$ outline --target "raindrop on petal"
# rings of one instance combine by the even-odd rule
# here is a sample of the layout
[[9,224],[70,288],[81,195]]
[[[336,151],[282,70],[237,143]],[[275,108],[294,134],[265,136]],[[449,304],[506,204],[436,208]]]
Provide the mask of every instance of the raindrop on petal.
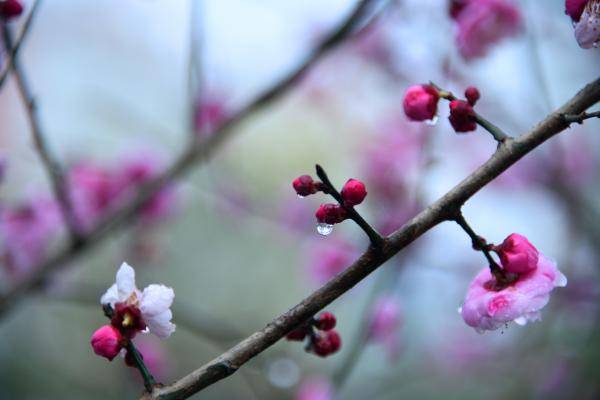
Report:
[[333,229],[333,225],[324,223],[318,223],[317,226],[317,232],[322,235],[325,236],[329,235],[332,231]]
[[426,125],[433,126],[435,126],[437,123],[439,118],[436,114],[432,119],[426,120],[424,121]]

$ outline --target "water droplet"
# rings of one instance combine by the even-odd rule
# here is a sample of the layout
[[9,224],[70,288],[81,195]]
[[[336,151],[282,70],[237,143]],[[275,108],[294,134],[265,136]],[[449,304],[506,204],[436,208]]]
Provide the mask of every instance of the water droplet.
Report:
[[300,199],[307,197],[299,194],[298,195],[297,193],[298,198],[302,198]]
[[324,223],[318,223],[317,226],[317,232],[322,235],[325,236],[329,235],[332,231],[333,229],[333,225]]
[[435,126],[437,124],[438,120],[439,119],[437,115],[432,118],[433,119],[426,120],[424,121],[426,125],[433,126]]

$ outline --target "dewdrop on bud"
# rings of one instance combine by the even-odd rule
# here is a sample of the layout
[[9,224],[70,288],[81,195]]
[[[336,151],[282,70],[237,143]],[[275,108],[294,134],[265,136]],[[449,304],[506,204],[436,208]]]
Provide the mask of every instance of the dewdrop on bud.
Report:
[[316,228],[318,233],[323,236],[327,236],[332,233],[333,229],[333,225],[332,224],[322,223],[318,223]]

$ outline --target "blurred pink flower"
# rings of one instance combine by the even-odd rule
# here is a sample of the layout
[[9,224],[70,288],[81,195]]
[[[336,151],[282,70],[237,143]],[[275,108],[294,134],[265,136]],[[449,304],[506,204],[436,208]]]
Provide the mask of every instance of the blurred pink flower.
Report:
[[540,310],[548,303],[551,291],[556,287],[566,286],[568,280],[557,268],[554,262],[550,261],[540,254],[538,264],[535,270],[519,276],[515,282],[500,290],[494,290],[491,284],[494,280],[488,267],[484,268],[475,278],[468,289],[466,297],[460,311],[465,322],[476,329],[480,333],[486,330],[495,330],[507,323],[513,321],[520,325],[524,325],[529,321],[535,321],[541,319]]
[[[140,187],[152,179],[157,177],[164,169],[163,163],[156,154],[147,153],[139,153],[128,156],[123,163],[118,174],[118,181],[117,185],[123,187],[122,191],[128,191],[127,195],[131,195]],[[144,204],[140,210],[141,221],[148,223],[159,222],[171,215],[175,208],[176,198],[175,188],[171,185],[167,185],[153,196]]]
[[301,383],[296,394],[295,400],[333,400],[333,389],[330,383],[326,379],[317,377],[313,377],[305,380]]
[[[132,198],[142,185],[158,175],[163,169],[162,163],[158,156],[149,152],[129,153],[123,161],[110,168],[87,161],[76,164],[69,170],[68,179],[74,210],[78,220],[84,230],[90,230],[108,214]],[[166,186],[147,201],[140,209],[140,221],[144,223],[158,222],[171,214],[175,207],[175,192],[173,186]]]
[[122,192],[122,188],[118,183],[116,175],[111,171],[100,167],[88,161],[75,164],[68,172],[68,182],[70,190],[71,199],[76,217],[79,223],[84,230],[89,230],[93,228],[107,212],[113,209]]
[[28,272],[33,267],[44,259],[48,247],[52,239],[61,228],[62,224],[62,219],[57,204],[53,201],[45,197],[36,197],[28,203],[12,208],[6,208],[1,210],[0,234],[3,242],[2,257],[10,274],[19,275]]
[[505,38],[515,35],[521,27],[522,19],[519,9],[510,0],[467,0],[464,4],[456,16],[457,31],[456,38],[457,45],[460,53],[466,60],[483,57],[493,45]]
[[[151,335],[143,335],[137,337],[135,340],[135,344],[140,353],[142,354],[144,362],[154,377],[160,380],[165,379],[170,367],[169,364],[168,358],[162,343],[159,339]],[[141,378],[140,374],[136,371],[133,371],[136,377]]]
[[342,271],[351,264],[355,257],[356,253],[356,249],[348,243],[340,239],[328,238],[328,240],[311,241],[307,259],[307,270],[310,280],[316,284],[320,285],[326,282]]
[[225,104],[224,96],[210,95],[199,99],[196,105],[194,124],[194,129],[200,137],[209,137],[227,118],[229,114]]
[[368,331],[369,340],[383,345],[385,348],[390,360],[394,360],[399,354],[400,347],[399,344],[398,332],[402,322],[402,314],[398,299],[392,296],[386,295],[378,299],[370,312],[371,313]]

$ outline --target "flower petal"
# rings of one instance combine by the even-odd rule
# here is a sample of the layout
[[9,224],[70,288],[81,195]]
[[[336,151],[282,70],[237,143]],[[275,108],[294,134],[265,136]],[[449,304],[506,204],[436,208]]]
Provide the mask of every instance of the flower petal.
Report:
[[103,294],[99,302],[103,305],[110,304],[113,308],[116,303],[120,301],[119,296],[117,285],[115,282],[104,294]]
[[116,283],[119,297],[119,301],[123,301],[127,299],[132,293],[136,291],[135,280],[135,271],[130,265],[125,262],[123,262],[118,271],[116,275]]
[[142,294],[140,302],[140,309],[145,319],[162,313],[170,308],[174,298],[174,293],[173,289],[159,284],[152,284],[145,288]]
[[145,318],[145,321],[148,327],[150,332],[154,334],[158,337],[162,339],[168,338],[175,330],[176,327],[175,324],[171,323],[172,314],[171,310],[168,309],[163,312],[159,314]]

